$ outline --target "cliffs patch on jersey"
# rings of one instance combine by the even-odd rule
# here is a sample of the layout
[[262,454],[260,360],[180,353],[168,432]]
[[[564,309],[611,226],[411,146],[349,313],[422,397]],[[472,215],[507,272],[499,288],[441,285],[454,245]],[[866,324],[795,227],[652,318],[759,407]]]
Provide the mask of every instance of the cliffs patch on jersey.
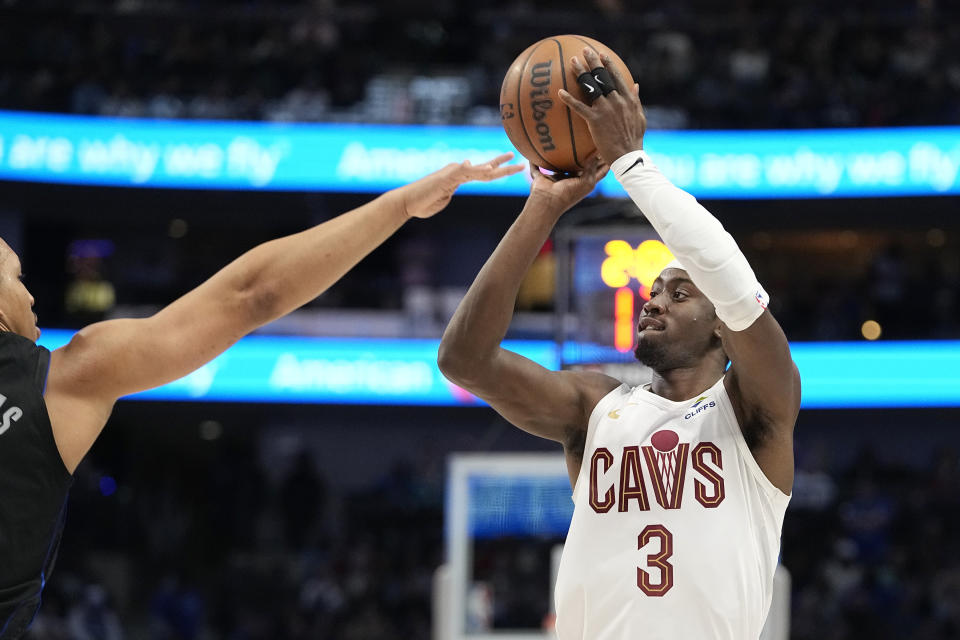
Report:
[[717,406],[716,400],[708,400],[708,396],[700,396],[689,408],[688,412],[684,415],[684,419],[688,420],[708,410]]

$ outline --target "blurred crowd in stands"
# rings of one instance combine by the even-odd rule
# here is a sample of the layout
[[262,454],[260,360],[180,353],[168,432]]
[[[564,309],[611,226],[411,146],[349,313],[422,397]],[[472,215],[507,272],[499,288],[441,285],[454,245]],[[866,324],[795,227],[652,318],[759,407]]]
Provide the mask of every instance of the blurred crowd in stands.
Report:
[[[227,432],[219,443],[199,441],[176,457],[164,446],[154,456],[110,458],[101,451],[79,471],[58,570],[47,588],[44,606],[30,640],[202,640],[314,640],[429,639],[430,635],[432,574],[443,561],[443,477],[403,462],[384,469],[380,480],[363,489],[343,489],[305,456],[294,457],[281,475],[264,467],[252,443],[230,444]],[[937,448],[932,459],[916,466],[876,459],[866,444],[851,464],[841,465],[829,455],[829,441],[799,449],[795,491],[784,527],[783,562],[793,575],[792,640],[946,640],[960,637],[960,514],[955,505],[960,486],[960,457],[956,448]],[[496,625],[538,626],[548,601],[549,561],[523,562],[538,555],[536,540],[498,542],[496,557],[518,559],[487,567],[489,583],[513,586],[492,591]]]
[[784,525],[783,562],[793,574],[792,640],[834,640],[867,638],[929,640],[960,637],[960,515],[955,498],[960,487],[960,460],[955,449],[943,449],[920,470],[879,463],[867,447],[847,471],[816,467],[801,457],[793,499]]
[[622,55],[640,84],[653,126],[669,128],[781,128],[951,124],[960,120],[960,18],[960,7],[942,0],[800,0],[785,5],[749,0],[720,5],[702,0],[639,3],[622,0],[496,0],[411,2],[312,0],[88,0],[66,3],[49,0],[6,0],[0,4],[0,108],[120,116],[172,118],[497,124],[500,83],[510,62],[532,42],[557,33],[584,33],[602,41]]
[[45,592],[44,608],[29,638],[36,640],[120,640],[125,637],[158,640],[228,639],[232,640],[429,638],[432,571],[442,562],[442,487],[431,487],[429,497],[417,495],[420,480],[403,467],[386,474],[379,485],[347,495],[329,496],[323,475],[303,456],[276,485],[270,484],[253,451],[217,448],[223,456],[206,460],[210,468],[184,468],[171,459],[147,461],[140,471],[131,470],[119,483],[91,463],[81,467],[72,497],[70,522],[56,574]]
[[[733,232],[772,299],[771,309],[792,341],[835,341],[871,339],[960,339],[960,234],[942,229],[887,231],[863,228],[840,231]],[[355,322],[337,322],[334,315],[354,311],[380,312],[385,320],[380,325],[383,337],[439,337],[471,280],[498,239],[495,229],[484,234],[464,232],[456,235],[404,234],[373,254],[346,278],[294,316],[303,318],[295,325],[299,333],[323,335],[355,335],[364,328]],[[164,238],[143,238],[139,242],[120,234],[111,239],[78,239],[67,245],[67,279],[60,282],[32,277],[28,282],[38,300],[37,310],[45,326],[76,328],[107,317],[141,314],[160,307],[239,254],[241,249],[198,238],[183,246]],[[514,337],[553,339],[554,326],[549,320],[555,308],[556,261],[552,244],[547,244],[533,265],[520,291],[516,308],[521,311],[512,328]],[[867,321],[876,322],[880,333],[870,336],[863,328]],[[265,328],[264,332],[282,333],[285,320]],[[395,318],[393,334],[386,330],[387,317]],[[917,312],[916,301],[922,301],[922,312]],[[274,237],[264,232],[259,239]]]

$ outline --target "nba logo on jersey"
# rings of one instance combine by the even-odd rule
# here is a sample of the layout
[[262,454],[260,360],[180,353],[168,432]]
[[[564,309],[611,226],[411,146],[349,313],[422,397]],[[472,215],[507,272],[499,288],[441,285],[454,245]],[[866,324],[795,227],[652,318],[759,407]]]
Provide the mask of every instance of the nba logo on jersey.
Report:
[[762,288],[757,290],[755,294],[755,298],[758,303],[763,309],[767,309],[769,302],[769,298],[766,292]]

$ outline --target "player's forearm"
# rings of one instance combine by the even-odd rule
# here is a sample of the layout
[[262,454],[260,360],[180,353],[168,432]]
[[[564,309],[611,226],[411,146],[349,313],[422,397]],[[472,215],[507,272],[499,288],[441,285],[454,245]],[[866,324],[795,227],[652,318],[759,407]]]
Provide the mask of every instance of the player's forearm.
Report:
[[624,155],[612,164],[611,168],[617,178],[671,251],[681,263],[697,286],[715,306],[719,317],[734,331],[746,330],[763,312],[767,303],[767,295],[758,282],[751,267],[734,240],[717,219],[713,216],[689,194],[675,186],[663,176],[644,152],[636,151]]
[[555,212],[546,200],[531,198],[481,270],[456,310],[445,331],[440,345],[439,364],[444,374],[465,385],[471,378],[483,374],[483,366],[496,356],[501,342],[505,336],[512,318],[516,299],[522,281],[562,212]]
[[222,283],[225,295],[240,293],[251,302],[252,322],[258,326],[279,318],[317,297],[390,236],[408,219],[401,200],[396,191],[391,191],[364,205],[304,231],[261,244],[239,257],[214,277],[214,281]]

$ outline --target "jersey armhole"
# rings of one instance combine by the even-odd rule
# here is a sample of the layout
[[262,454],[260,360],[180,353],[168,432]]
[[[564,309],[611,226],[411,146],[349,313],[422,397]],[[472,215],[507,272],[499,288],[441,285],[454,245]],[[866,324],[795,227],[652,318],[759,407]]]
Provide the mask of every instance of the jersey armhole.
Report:
[[589,449],[598,424],[611,405],[615,404],[618,399],[630,393],[631,389],[627,384],[622,384],[612,390],[599,400],[591,412],[588,420],[587,431],[584,442],[584,453],[576,483],[573,488],[571,496],[575,503],[581,486],[579,481],[588,458],[587,452]]
[[753,455],[744,437],[740,426],[732,407],[731,400],[722,379],[719,386],[722,390],[724,401],[720,403],[721,410],[727,418],[725,422],[729,425],[735,442],[745,463],[755,480],[769,497],[777,503],[782,503],[784,508],[792,496],[786,494],[772,483],[760,467]]
[[35,374],[35,381],[40,391],[41,395],[45,394],[46,387],[51,360],[51,354],[45,347],[39,347],[38,363]]
[[40,406],[50,430],[43,429],[43,436],[58,462],[56,469],[72,482],[73,475],[67,468],[64,462],[53,431],[53,427],[46,404],[45,397],[46,386],[52,359],[51,354],[46,348],[39,347],[38,361],[35,373],[35,379],[41,398]]

